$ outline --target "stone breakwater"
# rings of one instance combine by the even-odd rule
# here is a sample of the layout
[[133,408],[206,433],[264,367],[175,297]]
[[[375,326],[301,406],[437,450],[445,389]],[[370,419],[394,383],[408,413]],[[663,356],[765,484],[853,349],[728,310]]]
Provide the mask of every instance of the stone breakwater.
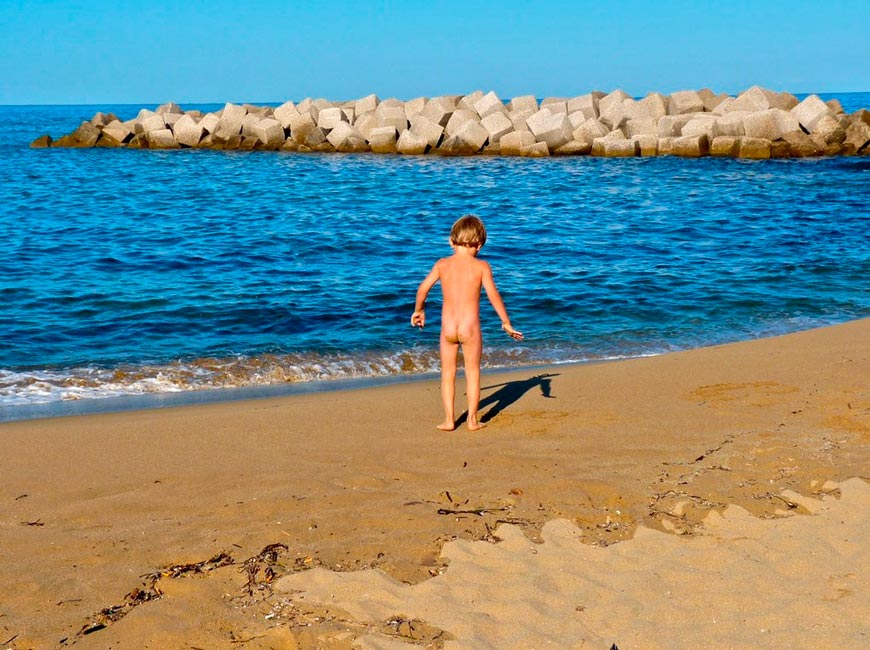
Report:
[[670,155],[697,157],[709,155],[756,159],[870,154],[870,111],[863,109],[847,115],[837,99],[825,101],[813,94],[800,101],[794,95],[754,86],[735,97],[707,90],[651,93],[638,101],[621,90],[594,92],[572,98],[550,97],[539,102],[533,95],[515,97],[506,103],[493,92],[421,98],[405,101],[367,96],[347,103],[307,98],[297,103],[289,101],[276,108],[228,103],[217,112],[185,111],[175,103],[164,104],[155,110],[142,109],[134,120],[121,121],[113,114],[98,113],[71,133],[53,141],[49,134],[36,139],[31,147],[123,147],[134,149],[274,150],[300,152],[370,152],[380,154],[493,155],[538,157],[556,155],[587,155],[611,157]]

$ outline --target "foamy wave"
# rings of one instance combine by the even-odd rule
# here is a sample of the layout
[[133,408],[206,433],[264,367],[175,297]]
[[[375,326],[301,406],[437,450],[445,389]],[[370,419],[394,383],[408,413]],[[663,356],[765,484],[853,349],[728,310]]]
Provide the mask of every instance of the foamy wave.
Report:
[[[438,353],[430,350],[407,350],[393,353],[263,355],[252,357],[206,358],[153,365],[126,365],[113,368],[79,367],[60,369],[12,371],[0,369],[0,404],[8,406],[134,395],[271,385],[350,378],[361,378],[432,372],[439,369]],[[521,365],[529,362],[520,354],[506,351],[495,354],[489,365]]]

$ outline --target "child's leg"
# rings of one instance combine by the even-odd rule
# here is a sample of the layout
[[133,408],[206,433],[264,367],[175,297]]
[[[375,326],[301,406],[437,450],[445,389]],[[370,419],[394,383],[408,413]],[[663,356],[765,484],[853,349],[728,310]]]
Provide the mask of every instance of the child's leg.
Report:
[[459,347],[458,342],[450,342],[442,335],[440,342],[441,376],[441,393],[445,419],[442,424],[437,425],[438,430],[451,431],[455,429],[455,416],[454,412],[455,392],[455,381],[457,366],[457,358]]
[[479,331],[474,335],[470,336],[462,345],[463,350],[468,407],[467,426],[469,430],[477,430],[484,426],[478,421],[478,410],[480,398],[480,365],[482,353],[482,338]]

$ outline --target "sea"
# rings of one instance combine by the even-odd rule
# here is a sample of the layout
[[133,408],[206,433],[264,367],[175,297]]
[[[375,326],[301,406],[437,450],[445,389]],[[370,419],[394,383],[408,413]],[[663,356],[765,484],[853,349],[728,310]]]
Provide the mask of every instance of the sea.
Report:
[[[521,368],[639,357],[793,332],[870,316],[870,157],[757,161],[705,158],[455,158],[270,152],[156,151],[114,149],[29,149],[29,143],[41,134],[64,135],[100,111],[133,118],[142,105],[0,106],[0,421],[344,387],[431,376],[438,370],[439,290],[430,296],[426,329],[410,327],[416,288],[438,258],[451,254],[447,236],[454,220],[470,212],[483,218],[490,236],[480,255],[489,262],[515,327],[526,335],[521,343],[506,337],[485,298],[482,305],[485,368]],[[835,93],[847,112],[870,106],[870,93]],[[183,106],[207,111],[222,108],[216,104]]]

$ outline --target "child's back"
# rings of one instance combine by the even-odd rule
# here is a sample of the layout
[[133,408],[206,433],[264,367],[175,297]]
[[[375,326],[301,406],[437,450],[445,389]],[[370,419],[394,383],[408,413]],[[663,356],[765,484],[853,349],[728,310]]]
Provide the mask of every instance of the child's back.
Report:
[[487,263],[476,259],[469,247],[457,247],[457,251],[453,256],[439,260],[438,269],[442,290],[443,301],[442,310],[442,332],[446,339],[452,343],[463,343],[480,334],[479,304],[484,272],[489,268]]

